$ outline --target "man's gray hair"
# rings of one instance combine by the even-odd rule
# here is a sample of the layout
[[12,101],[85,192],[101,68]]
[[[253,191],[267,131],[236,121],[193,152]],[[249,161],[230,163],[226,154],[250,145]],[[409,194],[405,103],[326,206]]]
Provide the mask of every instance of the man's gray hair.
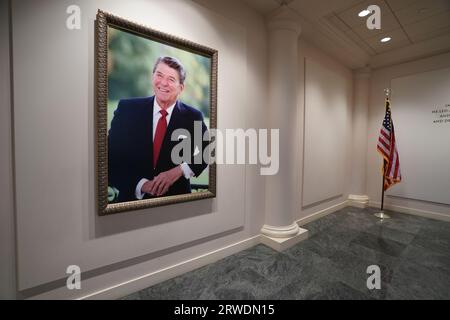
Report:
[[184,67],[179,60],[173,57],[167,56],[162,56],[157,59],[153,69],[153,74],[154,74],[158,65],[158,64],[163,63],[170,67],[170,68],[174,69],[178,72],[181,85],[182,83],[183,85],[186,78],[186,72]]

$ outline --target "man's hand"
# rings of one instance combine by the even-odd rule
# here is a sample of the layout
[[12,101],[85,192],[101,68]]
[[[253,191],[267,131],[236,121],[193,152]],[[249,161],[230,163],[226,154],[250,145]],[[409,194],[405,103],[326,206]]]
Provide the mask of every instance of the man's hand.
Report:
[[178,166],[166,171],[161,173],[152,180],[147,182],[143,185],[141,189],[143,193],[148,193],[155,196],[160,196],[166,193],[171,186],[184,174],[180,166]]

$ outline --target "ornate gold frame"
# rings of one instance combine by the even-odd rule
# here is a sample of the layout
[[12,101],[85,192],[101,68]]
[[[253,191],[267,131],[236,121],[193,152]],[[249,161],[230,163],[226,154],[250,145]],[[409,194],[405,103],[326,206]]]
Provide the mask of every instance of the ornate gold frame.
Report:
[[110,26],[156,41],[194,53],[202,55],[211,59],[210,129],[217,129],[217,79],[218,51],[181,38],[176,37],[124,19],[98,9],[96,20],[96,106],[97,110],[96,115],[97,135],[96,145],[97,179],[98,215],[104,215],[165,205],[216,197],[216,164],[209,164],[209,186],[208,191],[150,199],[112,204],[108,204],[108,165],[107,114],[108,81],[107,66],[108,38],[107,27]]

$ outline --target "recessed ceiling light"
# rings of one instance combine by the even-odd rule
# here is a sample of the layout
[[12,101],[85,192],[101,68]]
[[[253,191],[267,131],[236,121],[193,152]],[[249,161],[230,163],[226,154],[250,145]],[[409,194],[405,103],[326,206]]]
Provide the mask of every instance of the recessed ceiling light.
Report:
[[365,9],[363,10],[360,12],[359,12],[358,16],[360,17],[364,17],[371,13],[372,12],[366,9]]
[[391,40],[391,37],[386,37],[380,40],[382,43],[383,43],[387,42]]

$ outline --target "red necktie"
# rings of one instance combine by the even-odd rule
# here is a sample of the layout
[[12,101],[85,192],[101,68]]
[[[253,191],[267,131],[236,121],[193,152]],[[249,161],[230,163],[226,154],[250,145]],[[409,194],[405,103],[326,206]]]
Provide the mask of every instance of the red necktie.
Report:
[[161,116],[159,120],[158,121],[155,134],[153,145],[153,167],[155,168],[156,166],[160,151],[163,141],[167,127],[166,115],[167,116],[168,115],[167,111],[163,110],[160,110]]

